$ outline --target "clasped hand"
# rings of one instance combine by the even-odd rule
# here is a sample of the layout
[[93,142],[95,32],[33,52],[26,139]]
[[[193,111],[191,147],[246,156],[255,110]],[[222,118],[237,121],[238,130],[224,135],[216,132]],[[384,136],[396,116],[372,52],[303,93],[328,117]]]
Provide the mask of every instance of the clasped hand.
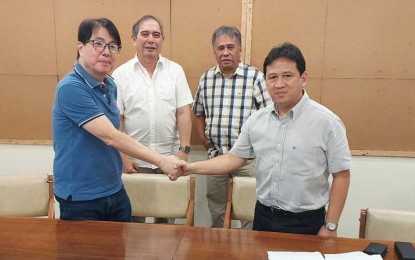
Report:
[[160,165],[160,169],[168,176],[171,181],[175,181],[176,180],[181,176],[186,176],[190,174],[189,168],[189,164],[185,161],[178,158],[172,155],[171,156],[167,156],[163,158],[161,163]]

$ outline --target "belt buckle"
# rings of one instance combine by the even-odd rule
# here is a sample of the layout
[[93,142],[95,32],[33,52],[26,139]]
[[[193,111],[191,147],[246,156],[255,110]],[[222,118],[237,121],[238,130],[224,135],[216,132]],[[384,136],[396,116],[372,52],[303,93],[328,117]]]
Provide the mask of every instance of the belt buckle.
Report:
[[288,212],[276,206],[272,206],[271,208],[271,212],[276,215],[282,217],[284,217],[288,216]]
[[275,206],[271,206],[271,212],[275,214],[279,212],[280,210],[281,209]]

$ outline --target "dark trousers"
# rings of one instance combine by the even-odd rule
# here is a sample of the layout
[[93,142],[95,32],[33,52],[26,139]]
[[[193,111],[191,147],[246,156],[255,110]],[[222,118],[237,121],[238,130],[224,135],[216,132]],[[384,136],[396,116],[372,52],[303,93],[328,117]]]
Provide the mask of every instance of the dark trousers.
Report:
[[323,226],[325,218],[325,207],[315,210],[298,213],[295,213],[275,208],[268,207],[263,205],[258,201],[256,202],[253,229],[253,230],[264,231],[268,231],[289,233],[304,234],[317,235],[321,227]]
[[66,200],[56,196],[55,197],[59,203],[60,211],[60,219],[67,220],[74,220],[78,221],[83,220],[95,220],[106,221],[127,222],[131,222],[131,213],[132,215],[130,200],[123,186],[121,190],[109,196],[92,200],[82,201],[73,201],[70,195]]

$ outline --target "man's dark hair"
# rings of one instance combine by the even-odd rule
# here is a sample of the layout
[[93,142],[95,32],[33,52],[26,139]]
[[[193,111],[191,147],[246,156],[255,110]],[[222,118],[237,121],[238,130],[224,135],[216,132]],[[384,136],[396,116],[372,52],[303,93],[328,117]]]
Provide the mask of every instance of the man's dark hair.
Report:
[[[110,36],[114,39],[115,43],[121,47],[121,39],[118,31],[116,27],[113,23],[113,22],[106,18],[89,18],[91,19],[86,19],[79,24],[78,35],[78,41],[84,44],[87,44],[95,30],[101,27],[107,29],[108,32]],[[77,54],[77,60],[79,57],[79,51]]]
[[215,42],[217,38],[223,35],[226,35],[230,37],[235,39],[238,46],[241,47],[241,34],[239,30],[235,27],[227,26],[221,26],[215,30],[212,36],[212,46],[215,47]]
[[144,15],[144,16],[140,18],[137,22],[135,22],[132,28],[132,36],[136,38],[139,31],[139,26],[144,22],[148,20],[153,20],[157,22],[159,24],[160,30],[162,37],[164,37],[163,27],[160,21],[160,20],[155,17],[151,15]]
[[263,71],[265,76],[266,75],[266,71],[268,66],[274,61],[279,58],[286,58],[296,63],[296,66],[301,75],[305,72],[306,68],[306,63],[304,58],[299,48],[291,43],[286,42],[281,45],[273,48],[272,48],[268,55],[265,59],[263,66]]

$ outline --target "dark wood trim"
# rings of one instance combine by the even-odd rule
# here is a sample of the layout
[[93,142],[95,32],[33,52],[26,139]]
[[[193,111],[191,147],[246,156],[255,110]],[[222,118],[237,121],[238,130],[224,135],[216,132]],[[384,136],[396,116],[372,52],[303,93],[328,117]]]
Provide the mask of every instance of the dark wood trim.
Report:
[[359,219],[360,223],[359,232],[359,238],[365,238],[366,236],[366,231],[365,233],[366,227],[367,213],[368,209],[361,209],[360,213],[360,217]]

